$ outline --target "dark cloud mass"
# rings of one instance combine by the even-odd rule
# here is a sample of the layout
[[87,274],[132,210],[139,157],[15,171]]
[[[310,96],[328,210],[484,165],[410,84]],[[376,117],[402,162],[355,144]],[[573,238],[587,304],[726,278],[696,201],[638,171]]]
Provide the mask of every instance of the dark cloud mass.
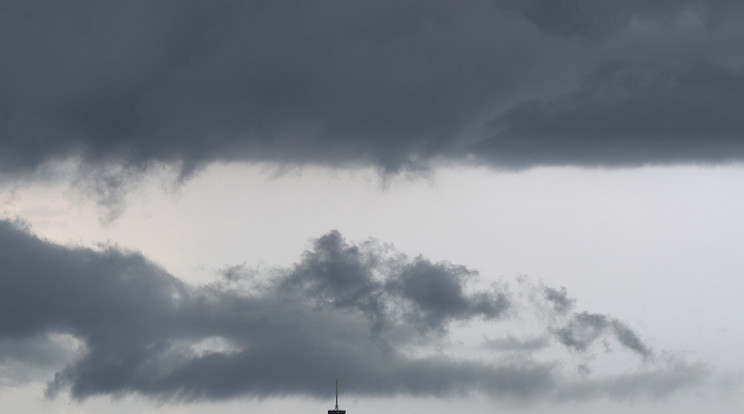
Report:
[[[372,241],[353,246],[335,230],[317,239],[294,266],[269,272],[265,275],[228,268],[224,278],[204,286],[187,285],[137,253],[111,247],[101,250],[60,246],[35,237],[17,223],[2,221],[0,227],[0,377],[5,384],[24,380],[13,367],[34,365],[57,371],[48,382],[48,395],[69,391],[76,398],[134,393],[158,399],[213,400],[237,396],[326,395],[329,379],[343,377],[347,391],[357,395],[445,395],[475,391],[494,396],[522,399],[587,398],[594,396],[663,395],[704,380],[708,370],[694,364],[656,359],[648,346],[627,325],[607,315],[553,311],[539,336],[493,338],[484,348],[491,357],[461,356],[446,351],[452,325],[475,322],[499,327],[527,308],[513,305],[517,297],[504,288],[474,289],[467,283],[478,274],[462,266],[404,256]],[[536,353],[548,346],[577,353],[589,352],[593,341],[602,337],[639,356],[635,372],[595,378],[573,378],[560,359],[541,359]],[[636,375],[649,385],[641,390],[630,387]],[[545,299],[544,305],[548,309],[554,299]]]
[[652,163],[741,161],[744,64],[739,48],[744,36],[742,2],[720,0],[644,1],[575,0],[359,1],[331,0],[312,1],[248,1],[33,1],[3,1],[0,8],[0,172],[12,176],[36,171],[44,164],[73,157],[88,166],[115,164],[137,171],[159,163],[179,165],[185,172],[213,161],[263,161],[283,163],[315,163],[337,166],[374,165],[389,171],[426,165],[431,159],[479,163],[508,168],[541,165],[638,165]]

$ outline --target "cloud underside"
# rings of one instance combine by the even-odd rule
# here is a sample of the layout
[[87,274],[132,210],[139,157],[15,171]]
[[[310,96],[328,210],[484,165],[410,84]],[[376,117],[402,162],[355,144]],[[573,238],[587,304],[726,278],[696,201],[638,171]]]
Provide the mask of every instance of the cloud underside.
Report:
[[[40,372],[56,371],[48,380],[48,395],[66,391],[76,398],[104,395],[138,394],[161,400],[216,400],[242,396],[298,395],[327,397],[330,380],[341,377],[347,392],[359,395],[412,395],[439,396],[477,392],[499,397],[531,401],[618,397],[657,397],[704,382],[710,373],[701,365],[663,356],[623,322],[608,315],[574,311],[566,291],[532,283],[527,286],[528,295],[517,295],[503,285],[480,290],[470,286],[478,274],[462,266],[407,257],[373,241],[352,245],[335,231],[317,238],[294,266],[259,274],[240,267],[226,269],[218,281],[201,287],[186,284],[138,254],[113,248],[98,251],[59,246],[35,237],[18,223],[0,222],[0,384],[25,381],[13,367],[35,367]],[[577,358],[595,359],[598,350],[635,359],[630,370],[590,373],[586,366],[572,366]],[[458,351],[452,328],[479,322],[496,329],[480,344]],[[497,329],[502,324],[523,319],[530,311],[543,316],[536,323],[537,335],[522,337]],[[551,349],[562,352],[561,356],[541,357],[540,352]]]
[[[387,172],[424,168],[441,161],[513,169],[550,165],[627,167],[655,164],[740,162],[744,157],[744,60],[740,51],[744,36],[744,3],[724,0],[640,1],[579,0],[353,1],[131,1],[122,2],[4,1],[0,11],[0,182],[38,175],[61,162],[73,164],[73,185],[95,195],[115,218],[129,184],[159,165],[175,166],[183,177],[213,162],[260,162],[344,167],[373,166]],[[358,395],[449,395],[473,392],[528,401],[612,398],[659,397],[704,382],[711,373],[705,366],[674,358],[648,344],[627,324],[611,315],[578,311],[565,289],[521,282],[519,295],[505,285],[477,289],[478,273],[464,266],[403,255],[375,242],[351,244],[335,231],[319,237],[294,266],[258,274],[240,267],[226,269],[220,280],[205,286],[188,285],[140,254],[111,247],[99,250],[61,246],[35,237],[22,224],[0,221],[0,387],[47,375],[49,396],[68,391],[73,397],[134,394],[165,400],[216,400],[242,396],[328,396],[328,382],[341,376],[348,392]],[[631,368],[606,373],[590,367],[598,354],[631,358]],[[455,331],[465,326],[489,326],[478,345],[460,346]],[[533,317],[535,331],[523,334],[499,327]]]
[[739,48],[744,38],[744,7],[740,1],[696,0],[649,2],[514,0],[422,1],[359,1],[325,0],[313,2],[262,1],[58,2],[3,1],[0,12],[0,174],[24,175],[52,162],[73,159],[89,166],[116,164],[135,171],[160,163],[179,165],[185,172],[214,161],[309,163],[337,166],[374,165],[388,171],[426,166],[432,160],[484,164],[500,168],[522,168],[538,165],[628,166],[632,165],[740,161],[744,155],[742,113],[744,109],[744,65]]

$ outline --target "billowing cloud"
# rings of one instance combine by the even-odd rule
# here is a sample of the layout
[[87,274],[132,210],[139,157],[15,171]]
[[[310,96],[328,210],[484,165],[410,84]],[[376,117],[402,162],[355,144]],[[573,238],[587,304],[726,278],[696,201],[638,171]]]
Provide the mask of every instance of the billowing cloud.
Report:
[[[60,246],[35,237],[21,225],[2,220],[0,230],[0,350],[6,351],[0,363],[33,364],[57,371],[49,381],[48,395],[69,391],[76,398],[134,393],[158,399],[213,400],[240,396],[298,395],[325,396],[329,379],[343,377],[347,391],[359,395],[443,395],[472,392],[524,400],[589,398],[593,396],[661,395],[702,382],[709,373],[707,368],[679,360],[655,358],[649,346],[629,327],[611,316],[553,309],[557,297],[565,297],[565,290],[531,287],[542,294],[542,309],[552,309],[535,327],[539,334],[522,337],[505,333],[480,349],[489,355],[456,351],[453,328],[477,322],[495,329],[530,312],[530,306],[503,286],[484,289],[469,284],[478,274],[464,266],[417,257],[410,258],[373,241],[352,245],[335,230],[317,239],[294,266],[262,273],[227,268],[222,279],[201,287],[186,284],[137,253],[111,247],[100,250]],[[615,352],[639,356],[634,371],[577,377],[570,356],[592,352],[592,342],[600,337],[617,344]],[[4,382],[21,381],[12,370],[0,370]],[[565,358],[538,354],[548,348],[563,352]],[[647,386],[634,388],[633,378],[641,378]]]
[[50,162],[70,159],[98,167],[114,164],[134,172],[161,163],[178,165],[185,172],[213,161],[260,161],[284,163],[314,163],[337,166],[374,165],[389,171],[426,165],[433,159],[521,168],[536,165],[633,165],[687,162],[722,162],[742,159],[744,64],[738,49],[744,37],[744,8],[740,2],[719,0],[645,1],[534,0],[400,1],[274,1],[233,1],[3,2],[0,9],[0,172],[7,176],[31,173]]

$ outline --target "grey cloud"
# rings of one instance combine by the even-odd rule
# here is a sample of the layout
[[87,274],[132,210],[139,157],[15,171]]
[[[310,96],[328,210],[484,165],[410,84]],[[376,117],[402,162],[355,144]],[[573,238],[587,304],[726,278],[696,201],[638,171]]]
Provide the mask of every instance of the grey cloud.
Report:
[[502,351],[533,351],[545,348],[550,345],[549,337],[543,336],[523,339],[515,336],[507,336],[502,338],[486,339],[484,346],[487,348]]
[[295,266],[288,278],[282,281],[285,287],[296,287],[310,294],[313,298],[321,303],[344,309],[350,308],[360,310],[375,322],[375,326],[380,327],[385,323],[386,316],[381,297],[383,293],[381,281],[375,279],[373,272],[378,266],[380,258],[373,252],[364,251],[355,246],[349,246],[338,232],[331,232],[315,241],[313,250],[305,253],[301,262]]
[[606,329],[609,323],[607,319],[604,315],[596,314],[584,313],[575,314],[567,326],[555,329],[555,336],[562,344],[580,351],[586,350]]
[[470,0],[456,3],[444,1],[323,1],[313,2],[224,1],[4,2],[0,8],[0,172],[7,176],[28,174],[51,162],[72,157],[88,167],[115,164],[127,171],[143,171],[160,163],[178,165],[184,175],[211,161],[313,163],[336,166],[374,165],[388,171],[425,166],[433,160],[482,163],[507,168],[540,165],[637,165],[652,163],[741,161],[742,63],[738,49],[744,34],[739,23],[744,14],[741,2],[704,0],[651,2]]
[[619,342],[622,345],[644,357],[649,357],[653,356],[653,352],[648,345],[643,342],[634,331],[621,321],[614,319],[611,323],[614,335]]
[[[501,292],[480,292],[470,295],[465,293],[467,277],[474,276],[473,272],[464,267],[445,263],[433,263],[420,257],[412,260],[400,257],[386,258],[379,248],[368,244],[365,248],[348,245],[339,232],[333,231],[315,241],[313,250],[305,253],[302,260],[282,282],[284,287],[299,287],[320,302],[342,309],[357,309],[367,315],[377,329],[383,328],[387,320],[395,317],[394,313],[404,314],[408,320],[413,320],[422,329],[443,329],[450,320],[470,319],[478,315],[488,319],[497,319],[509,306],[507,295]],[[385,274],[377,275],[384,268]],[[394,309],[394,305],[400,305],[400,309]]]
[[569,296],[566,287],[555,288],[548,286],[540,286],[542,297],[553,310],[549,315],[552,334],[559,342],[567,347],[580,352],[585,352],[599,339],[609,335],[616,340],[618,344],[636,353],[645,359],[652,358],[654,354],[653,350],[641,340],[637,333],[620,320],[607,315],[585,312],[569,312],[574,308],[576,300]]
[[622,322],[605,315],[585,312],[573,314],[567,323],[552,330],[557,340],[566,346],[582,352],[587,350],[596,340],[609,333],[623,346],[645,358],[653,357],[653,351],[645,344],[641,340],[635,332]]
[[594,398],[599,395],[623,399],[632,399],[641,396],[655,399],[665,397],[682,388],[686,388],[702,379],[713,376],[713,372],[703,364],[697,363],[674,362],[665,370],[653,370],[646,372],[635,372],[608,377],[598,381],[587,381],[574,383],[562,389],[560,395],[562,399],[580,400],[590,398]]
[[544,291],[545,297],[548,301],[552,303],[555,311],[562,314],[565,313],[573,308],[575,300],[568,297],[567,291],[565,287],[562,287],[558,289],[550,287],[544,287]]
[[[505,323],[513,314],[505,310],[514,298],[504,290],[469,290],[465,280],[476,275],[462,266],[432,262],[420,257],[411,259],[373,242],[351,245],[336,231],[318,238],[293,268],[276,269],[267,277],[229,267],[223,272],[229,275],[204,286],[189,286],[138,254],[111,247],[99,251],[61,246],[39,239],[17,224],[0,220],[0,350],[11,350],[4,361],[45,365],[56,372],[47,387],[50,396],[69,391],[74,398],[134,393],[160,400],[216,400],[238,396],[327,395],[328,379],[342,377],[349,393],[360,395],[446,395],[477,392],[528,401],[561,398],[564,389],[572,385],[585,393],[606,394],[603,382],[577,384],[575,379],[564,373],[558,361],[537,361],[529,351],[520,354],[498,350],[488,362],[428,352],[443,338],[449,338],[448,328],[453,321],[464,322],[479,318],[489,323]],[[630,329],[613,319],[577,316],[569,327],[577,333],[593,320],[604,329],[613,328],[628,348],[640,343]],[[80,348],[58,353],[46,351],[43,345],[20,352],[18,345],[51,338],[50,334],[74,338]],[[691,375],[665,387],[666,377],[660,378],[659,393],[696,383],[699,377]],[[650,361],[639,366],[638,376],[656,372],[663,376],[666,365]],[[645,379],[654,384],[656,376]],[[629,394],[642,392],[631,388]]]
[[532,102],[516,106],[498,117],[494,122],[497,133],[481,143],[483,152],[501,162],[528,165],[539,159],[542,163],[555,165],[634,166],[662,162],[679,163],[716,163],[740,160],[744,152],[738,144],[743,133],[739,120],[744,110],[744,79],[741,72],[735,72],[715,63],[695,61],[683,64],[673,63],[678,67],[660,68],[637,67],[631,68],[610,64],[575,93],[544,103]]
[[413,317],[432,327],[440,327],[450,319],[470,319],[476,316],[482,316],[487,319],[498,318],[509,306],[509,301],[506,294],[500,292],[496,294],[479,293],[469,296],[464,292],[464,282],[463,278],[472,272],[461,266],[454,266],[444,263],[435,264],[423,259],[419,258],[401,272],[398,277],[385,283],[387,290],[394,292],[412,302],[414,306]]
[[741,5],[735,1],[727,0],[665,0],[650,2],[639,0],[632,0],[620,2],[609,0],[495,0],[501,6],[518,12],[541,29],[547,32],[567,36],[578,36],[590,38],[601,38],[626,27],[636,19],[670,19],[682,13],[702,13],[712,24],[719,18],[729,13],[741,12]]
[[48,371],[48,367],[62,367],[62,361],[70,359],[74,356],[74,342],[68,337],[59,337],[52,333],[48,333],[24,338],[8,338],[0,339],[0,390],[7,385],[11,386],[20,383],[37,379]]
[[4,171],[31,168],[50,159],[79,153],[87,162],[116,161],[138,168],[154,162],[184,162],[185,168],[214,160],[247,160],[344,164],[372,163],[391,169],[448,150],[473,117],[499,102],[525,94],[520,89],[541,85],[549,88],[554,78],[576,77],[569,71],[543,68],[551,61],[561,59],[560,49],[572,54],[573,46],[560,39],[549,39],[525,22],[503,14],[487,1],[473,1],[455,6],[447,2],[348,2],[329,0],[315,3],[279,2],[130,2],[29,5],[23,1],[4,4],[2,60],[10,63],[0,79],[5,137],[1,151]]

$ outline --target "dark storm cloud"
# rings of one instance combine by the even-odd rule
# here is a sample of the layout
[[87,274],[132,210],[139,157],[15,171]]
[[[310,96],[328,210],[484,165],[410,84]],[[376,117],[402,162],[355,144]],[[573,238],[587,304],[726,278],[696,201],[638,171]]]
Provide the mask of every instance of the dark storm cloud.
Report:
[[[99,251],[56,245],[37,238],[17,224],[0,221],[0,346],[2,366],[44,366],[57,371],[48,383],[48,394],[68,391],[76,398],[105,394],[116,395],[135,393],[162,400],[213,400],[240,396],[297,395],[326,396],[329,378],[343,377],[346,390],[357,395],[447,395],[474,391],[526,400],[601,395],[648,393],[628,387],[612,377],[578,381],[565,373],[559,361],[540,361],[531,354],[547,346],[551,327],[544,327],[539,343],[516,337],[491,344],[488,361],[445,354],[439,346],[449,341],[451,324],[478,321],[492,325],[504,323],[515,315],[511,303],[516,298],[504,289],[472,289],[467,283],[476,273],[459,265],[406,257],[374,242],[352,245],[335,231],[319,237],[294,267],[274,270],[268,277],[232,267],[222,272],[227,276],[207,286],[186,285],[139,254],[111,247]],[[556,312],[552,321],[568,325],[561,337],[572,338],[574,349],[591,322],[581,314],[569,316]],[[632,349],[642,343],[631,329],[608,317],[599,317],[598,329],[615,329],[618,343]],[[645,358],[639,361],[638,374],[651,385],[674,366]],[[657,387],[664,392],[699,382],[703,373],[670,383],[663,377]],[[13,369],[0,371],[2,382],[23,381]]]
[[744,133],[739,121],[744,113],[744,72],[736,73],[718,65],[707,62],[692,62],[680,66],[677,62],[670,64],[677,67],[657,68],[638,67],[632,68],[610,65],[604,73],[589,81],[577,92],[546,103],[532,102],[516,106],[497,118],[493,123],[500,131],[481,143],[484,152],[499,162],[531,163],[536,161],[547,164],[608,165],[632,165],[653,164],[661,161],[681,163],[722,162],[742,159],[744,148],[739,144]]
[[6,386],[10,386],[40,378],[49,372],[50,367],[63,367],[63,361],[68,360],[74,356],[71,347],[71,338],[58,337],[53,334],[41,334],[35,336],[20,338],[0,338],[0,389]]
[[327,0],[311,2],[257,1],[71,1],[11,1],[0,4],[0,170],[7,175],[24,175],[51,161],[73,157],[89,167],[113,164],[140,171],[159,163],[177,164],[184,174],[208,162],[240,160],[335,165],[375,165],[387,170],[426,165],[432,159],[483,163],[499,167],[526,167],[546,164],[611,165],[742,160],[743,62],[738,49],[744,37],[744,6],[735,1],[597,1],[581,0],[355,1]]
[[640,0],[629,0],[621,2],[610,0],[494,0],[497,4],[510,10],[517,11],[543,31],[566,36],[574,36],[594,38],[601,38],[621,30],[638,19],[669,19],[680,13],[689,12],[703,13],[709,19],[719,19],[730,13],[741,12],[741,5],[735,1],[727,0],[662,0],[651,2]]

